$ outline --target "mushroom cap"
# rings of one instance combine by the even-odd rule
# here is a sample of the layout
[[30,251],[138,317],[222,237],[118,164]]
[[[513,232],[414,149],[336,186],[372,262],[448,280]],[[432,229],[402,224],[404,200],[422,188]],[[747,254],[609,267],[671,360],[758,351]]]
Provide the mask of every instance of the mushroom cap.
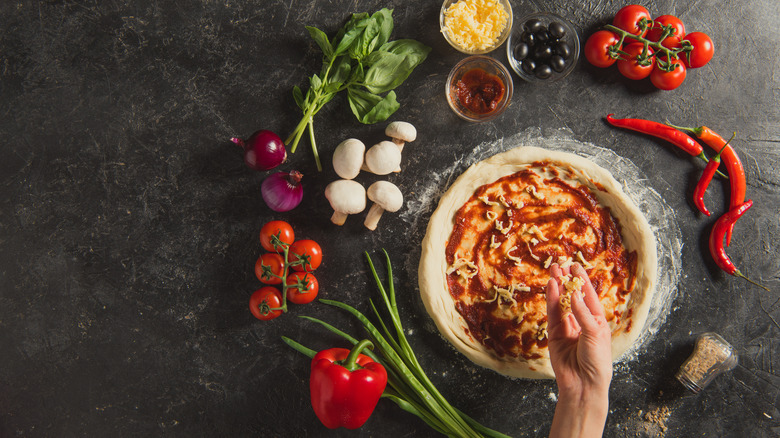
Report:
[[407,122],[397,121],[391,123],[386,127],[385,134],[390,137],[407,142],[412,142],[416,139],[417,133],[416,128],[411,124]]
[[403,195],[399,188],[394,184],[387,181],[377,181],[370,186],[367,192],[368,198],[376,204],[380,205],[383,209],[389,212],[396,212],[403,206]]
[[383,141],[371,147],[365,154],[365,164],[369,171],[378,175],[386,175],[396,170],[400,167],[401,157],[401,152],[393,142],[389,141]]
[[351,180],[342,179],[331,182],[325,189],[325,196],[329,201],[334,211],[341,212],[347,214],[354,214],[362,212],[366,206],[366,192],[363,186],[358,182]]
[[336,148],[333,155],[332,160],[334,170],[341,178],[348,179],[352,179],[357,176],[364,161],[365,147],[364,143],[357,139],[351,138],[340,143]]

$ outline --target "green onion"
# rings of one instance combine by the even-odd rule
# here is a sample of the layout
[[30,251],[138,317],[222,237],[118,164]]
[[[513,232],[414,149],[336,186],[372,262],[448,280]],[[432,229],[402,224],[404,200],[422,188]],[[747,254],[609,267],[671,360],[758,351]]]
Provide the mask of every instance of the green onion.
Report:
[[[388,253],[383,250],[387,267],[387,289],[383,284],[379,277],[369,254],[365,254],[372,274],[381,296],[381,302],[390,317],[390,327],[386,324],[373,300],[369,302],[378,321],[379,328],[357,309],[339,301],[322,299],[320,301],[347,311],[359,320],[375,345],[375,351],[365,351],[367,355],[384,366],[388,373],[388,385],[382,397],[394,402],[402,409],[417,416],[436,431],[442,434],[455,437],[481,437],[508,438],[508,436],[483,426],[452,406],[436,388],[421,367],[405,335],[398,310],[392,274],[392,267]],[[358,339],[321,320],[302,315],[301,318],[320,324],[328,330],[344,338],[353,345],[357,343]],[[281,337],[288,345],[310,358],[314,356],[314,351],[286,337]]]

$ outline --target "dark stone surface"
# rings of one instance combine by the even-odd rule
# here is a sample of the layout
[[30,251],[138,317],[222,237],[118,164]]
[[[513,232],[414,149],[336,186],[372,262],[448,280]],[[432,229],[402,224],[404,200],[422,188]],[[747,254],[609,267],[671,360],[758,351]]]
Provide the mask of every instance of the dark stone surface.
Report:
[[[615,370],[606,436],[659,436],[662,430],[643,415],[664,408],[668,436],[778,436],[780,432],[780,306],[778,287],[780,88],[778,59],[780,8],[775,0],[655,2],[652,14],[679,14],[688,28],[712,34],[717,56],[708,66],[691,72],[679,90],[661,93],[648,84],[623,80],[615,68],[600,70],[582,60],[569,78],[554,85],[531,85],[516,78],[513,105],[495,122],[469,125],[449,110],[442,93],[448,71],[463,55],[450,48],[438,32],[439,2],[265,1],[32,1],[0,2],[0,132],[6,153],[0,163],[0,436],[430,436],[425,424],[383,400],[365,427],[353,432],[325,430],[315,417],[308,403],[308,360],[280,342],[283,334],[319,350],[340,341],[297,315],[318,316],[358,335],[358,326],[343,313],[319,303],[296,307],[272,323],[256,321],[247,310],[247,298],[259,285],[252,268],[261,250],[256,235],[264,222],[275,217],[292,223],[298,236],[319,240],[326,255],[319,276],[322,297],[340,299],[368,312],[367,298],[375,295],[361,252],[387,248],[394,263],[403,321],[425,370],[453,403],[486,425],[515,436],[546,436],[554,405],[554,383],[511,380],[471,364],[439,338],[416,296],[416,266],[427,220],[439,193],[470,163],[463,160],[476,144],[534,130],[544,136],[559,133],[608,148],[636,164],[673,209],[683,237],[681,276],[676,300],[664,326],[636,359]],[[415,38],[434,48],[429,58],[397,91],[402,107],[391,120],[407,120],[418,126],[419,140],[404,151],[404,171],[389,177],[407,195],[404,211],[384,217],[375,233],[363,229],[362,218],[352,217],[342,229],[331,225],[323,188],[335,176],[328,162],[336,143],[351,136],[371,144],[382,137],[383,124],[368,127],[355,121],[342,95],[333,100],[314,121],[326,170],[317,174],[306,141],[280,170],[298,169],[305,174],[305,201],[290,213],[272,214],[260,199],[259,186],[266,174],[247,170],[229,137],[265,128],[286,136],[300,118],[290,90],[319,69],[320,54],[303,27],[312,24],[332,34],[352,12],[373,11],[384,6],[395,8],[395,38]],[[715,219],[698,216],[689,200],[701,165],[663,142],[610,128],[602,120],[608,112],[691,125],[707,124],[724,134],[738,131],[737,141],[755,206],[737,226],[729,254],[742,271],[771,288],[769,293],[720,272],[706,253],[707,232]],[[672,375],[690,352],[697,333],[717,331],[738,348],[741,364],[698,395],[686,394]],[[515,15],[546,9],[568,16],[583,36],[610,20],[620,4],[588,1],[514,2]],[[706,199],[717,216],[729,200],[725,183],[716,181]],[[504,50],[491,54],[506,63]],[[377,178],[359,176],[365,185]]]

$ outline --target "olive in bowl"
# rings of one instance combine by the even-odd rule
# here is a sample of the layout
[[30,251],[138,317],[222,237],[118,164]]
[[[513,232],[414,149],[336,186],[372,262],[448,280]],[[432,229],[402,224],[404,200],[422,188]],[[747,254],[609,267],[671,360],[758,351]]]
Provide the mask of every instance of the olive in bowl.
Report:
[[507,56],[510,65],[517,75],[528,81],[535,82],[551,82],[564,78],[574,69],[579,57],[580,46],[579,37],[573,26],[565,19],[555,14],[549,13],[535,13],[522,18],[517,27],[508,38],[507,47]]

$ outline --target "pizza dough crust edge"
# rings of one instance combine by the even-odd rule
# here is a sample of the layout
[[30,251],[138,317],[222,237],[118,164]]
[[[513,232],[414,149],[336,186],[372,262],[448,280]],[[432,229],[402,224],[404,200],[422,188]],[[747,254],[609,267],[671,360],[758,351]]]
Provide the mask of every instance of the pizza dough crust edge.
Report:
[[422,245],[422,251],[418,273],[418,280],[422,301],[441,334],[459,351],[475,363],[511,377],[542,379],[555,377],[548,357],[526,361],[504,360],[495,357],[481,344],[472,339],[466,332],[468,326],[463,318],[457,311],[447,287],[446,274],[447,264],[444,250],[453,228],[453,219],[456,212],[473,194],[478,187],[519,171],[525,164],[548,160],[570,166],[587,180],[592,180],[602,185],[606,192],[591,186],[592,191],[603,205],[610,208],[612,215],[619,220],[624,246],[630,251],[637,251],[637,275],[635,288],[627,305],[628,309],[634,308],[632,329],[628,334],[622,332],[612,337],[612,350],[613,362],[630,349],[642,332],[650,309],[657,276],[656,239],[644,215],[624,192],[621,185],[610,172],[584,157],[569,153],[528,146],[520,146],[473,164],[457,179],[442,197],[430,219]]

